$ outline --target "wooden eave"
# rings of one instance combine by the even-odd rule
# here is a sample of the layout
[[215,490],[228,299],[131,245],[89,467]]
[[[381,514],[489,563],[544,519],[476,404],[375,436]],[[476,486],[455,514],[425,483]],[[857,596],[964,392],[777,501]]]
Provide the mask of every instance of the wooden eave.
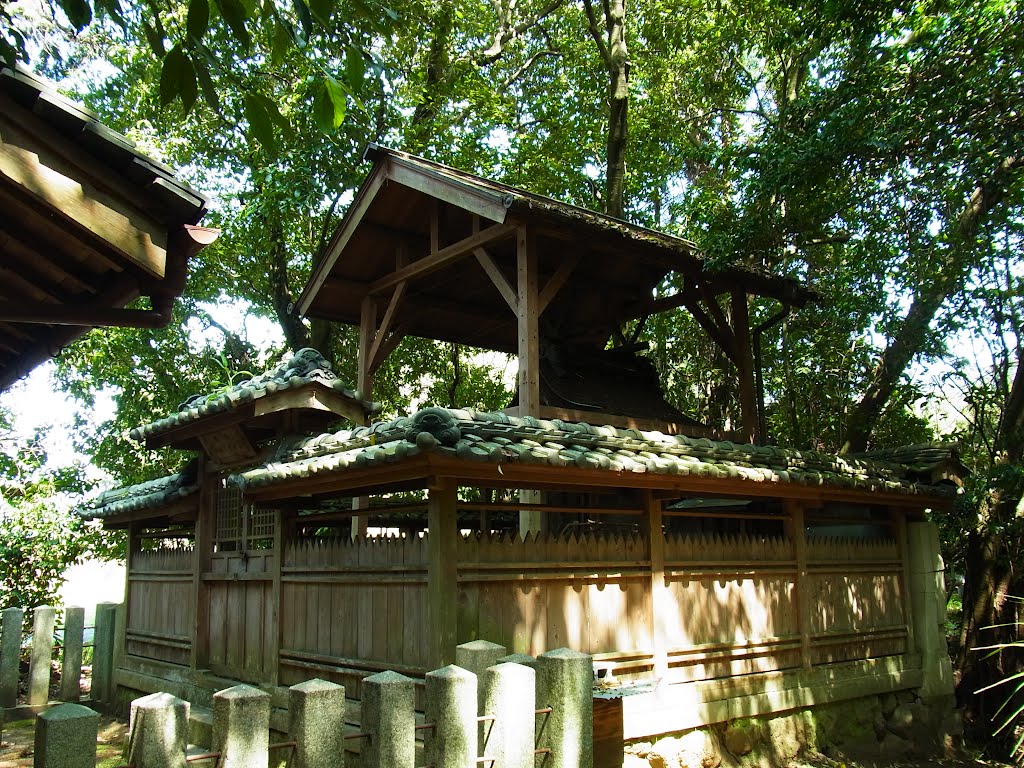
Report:
[[464,485],[496,488],[566,490],[579,488],[620,489],[644,489],[723,498],[770,498],[793,499],[808,502],[841,501],[857,503],[884,504],[911,509],[929,508],[948,512],[954,501],[948,497],[785,483],[758,482],[700,477],[541,465],[526,465],[513,462],[501,464],[467,461],[434,452],[427,452],[385,466],[349,469],[334,473],[324,473],[280,481],[268,486],[246,489],[245,496],[252,501],[265,502],[291,498],[345,496],[429,487],[444,479]]
[[[0,391],[89,329],[102,326],[161,327],[170,320],[170,304],[184,289],[188,259],[215,239],[216,231],[194,226],[206,211],[206,198],[175,179],[172,170],[138,152],[128,140],[101,124],[94,115],[56,93],[49,84],[25,70],[7,68],[0,61],[0,277]],[[139,297],[149,297],[150,309],[124,309]]]
[[[226,411],[206,415],[179,426],[172,427],[146,438],[145,446],[152,449],[166,447],[196,451],[204,448],[203,438],[230,430],[240,430],[252,448],[252,458],[257,455],[255,443],[285,433],[299,434],[320,432],[343,418],[360,425],[366,418],[366,412],[363,404],[345,396],[320,382],[312,381],[302,386],[267,394]],[[222,463],[235,465],[238,460],[230,459]]]
[[164,505],[141,509],[100,518],[105,529],[112,530],[126,529],[132,522],[144,522],[151,523],[154,528],[187,522],[193,522],[198,518],[199,495],[198,493],[188,499],[175,501]]

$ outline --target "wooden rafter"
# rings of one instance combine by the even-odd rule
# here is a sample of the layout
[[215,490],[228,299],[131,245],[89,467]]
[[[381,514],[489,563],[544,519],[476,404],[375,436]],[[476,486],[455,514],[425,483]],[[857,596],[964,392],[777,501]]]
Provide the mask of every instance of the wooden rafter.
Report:
[[476,248],[509,237],[516,231],[517,226],[514,222],[491,226],[467,237],[462,240],[445,247],[426,257],[413,262],[408,265],[372,282],[367,289],[370,294],[378,294],[394,288],[400,282],[419,278],[441,269],[473,253]]
[[565,284],[574,271],[580,260],[579,254],[573,254],[560,263],[556,271],[544,286],[540,293],[538,301],[538,313],[542,314],[550,303]]

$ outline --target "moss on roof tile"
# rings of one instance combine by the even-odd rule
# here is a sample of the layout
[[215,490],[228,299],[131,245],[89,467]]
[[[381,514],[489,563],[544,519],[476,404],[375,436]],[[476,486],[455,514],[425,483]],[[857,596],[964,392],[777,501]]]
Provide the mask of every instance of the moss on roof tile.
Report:
[[91,503],[77,510],[78,514],[87,518],[104,519],[139,510],[153,509],[186,499],[199,491],[199,483],[197,475],[198,463],[193,461],[180,472],[164,477],[134,485],[103,492]]
[[[230,388],[191,397],[179,406],[178,411],[154,422],[133,429],[129,434],[132,439],[140,442],[180,426],[194,422],[208,416],[229,411],[272,393],[304,386],[317,381],[351,399],[359,400],[357,393],[350,389],[334,373],[326,359],[315,349],[303,348],[276,367],[264,373],[234,384]],[[376,407],[370,403],[363,403],[369,413]]]
[[437,451],[465,461],[536,464],[615,471],[744,480],[749,482],[791,484],[872,490],[883,489],[900,493],[942,495],[951,491],[945,487],[917,482],[903,465],[893,462],[751,445],[613,427],[457,409],[425,408],[412,415],[349,430],[310,437],[283,448],[274,462],[233,476],[229,481],[243,488],[256,488],[314,474],[344,471],[351,466],[366,467],[400,461],[423,451]]

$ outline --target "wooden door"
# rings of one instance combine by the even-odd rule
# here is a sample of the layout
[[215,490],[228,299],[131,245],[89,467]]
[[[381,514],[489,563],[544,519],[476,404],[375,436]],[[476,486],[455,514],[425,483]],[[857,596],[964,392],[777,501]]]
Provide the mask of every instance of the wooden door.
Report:
[[210,571],[203,576],[209,599],[209,631],[208,662],[210,670],[220,675],[248,682],[270,682],[276,660],[277,615],[273,585],[278,556],[274,548],[279,517],[275,509],[242,504],[240,492],[231,487],[218,490],[215,505],[215,529]]

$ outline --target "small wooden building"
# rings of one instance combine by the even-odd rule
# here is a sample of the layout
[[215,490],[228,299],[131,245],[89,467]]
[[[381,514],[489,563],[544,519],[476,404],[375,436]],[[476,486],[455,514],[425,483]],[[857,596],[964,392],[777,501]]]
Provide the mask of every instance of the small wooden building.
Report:
[[[889,457],[841,457],[760,445],[747,306],[750,294],[773,297],[785,306],[808,298],[806,288],[748,270],[709,271],[691,244],[377,147],[375,166],[299,303],[302,310],[361,325],[360,383],[354,392],[336,379],[318,353],[305,349],[266,375],[183,405],[179,412],[132,433],[147,444],[193,450],[196,460],[176,476],[102,495],[90,513],[130,531],[127,603],[116,681],[129,691],[167,690],[193,698],[214,679],[244,680],[274,688],[318,676],[339,681],[358,699],[361,678],[386,668],[417,676],[454,660],[456,644],[482,638],[531,655],[564,645],[592,654],[601,673],[595,701],[612,764],[624,741],[747,716],[902,689],[946,693],[950,666],[939,651],[942,603],[934,529],[924,516],[950,506],[949,451],[923,446]],[[373,371],[406,332],[519,353],[519,400],[503,413],[427,407],[407,416],[370,423]],[[653,390],[622,323],[669,306],[687,306],[734,361],[743,381],[744,422],[733,436],[674,411],[657,393],[639,401],[612,391],[606,381],[621,378],[634,392]],[[684,273],[686,289],[667,299],[651,299],[653,289],[673,269]],[[614,410],[631,401],[641,414]]]
[[[184,288],[188,260],[216,238],[216,231],[196,226],[205,212],[207,199],[175,177],[169,168],[139,152],[128,139],[103,125],[92,113],[58,94],[52,85],[19,66],[9,67],[0,59],[0,333],[0,392],[92,327],[104,326],[160,328],[171,319],[171,304]],[[125,309],[139,297],[149,297],[149,309]]]

